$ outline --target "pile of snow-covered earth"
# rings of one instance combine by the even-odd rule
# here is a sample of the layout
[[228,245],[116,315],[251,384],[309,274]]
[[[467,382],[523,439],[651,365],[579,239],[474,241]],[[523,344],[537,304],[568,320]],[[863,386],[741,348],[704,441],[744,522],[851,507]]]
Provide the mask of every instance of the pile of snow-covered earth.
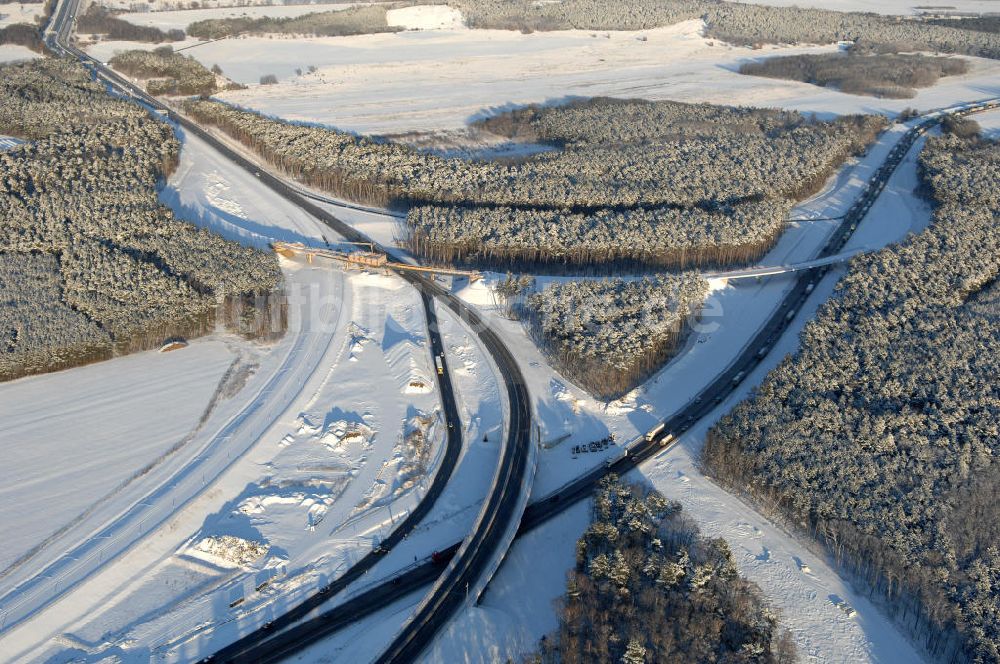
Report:
[[193,547],[196,551],[210,555],[237,566],[243,566],[248,565],[267,553],[269,547],[265,544],[229,535],[224,535],[217,537],[207,537],[202,539]]

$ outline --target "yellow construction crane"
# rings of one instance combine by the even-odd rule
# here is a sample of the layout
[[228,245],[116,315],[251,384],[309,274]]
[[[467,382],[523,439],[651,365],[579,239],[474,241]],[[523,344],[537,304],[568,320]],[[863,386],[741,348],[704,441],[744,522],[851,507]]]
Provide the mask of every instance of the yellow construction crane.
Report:
[[309,262],[313,262],[314,257],[320,257],[338,261],[350,266],[399,270],[437,274],[441,275],[465,277],[474,282],[480,279],[482,275],[477,271],[462,270],[454,268],[421,266],[398,262],[390,261],[385,253],[373,251],[374,246],[368,243],[369,251],[358,251],[344,252],[321,248],[307,246],[301,243],[292,243],[276,241],[271,244],[275,252],[287,258],[292,258],[299,255],[306,256]]

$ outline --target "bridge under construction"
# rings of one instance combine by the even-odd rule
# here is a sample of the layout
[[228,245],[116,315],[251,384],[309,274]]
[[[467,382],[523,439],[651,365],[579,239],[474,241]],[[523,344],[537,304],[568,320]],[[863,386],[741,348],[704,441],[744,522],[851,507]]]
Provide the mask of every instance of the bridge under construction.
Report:
[[316,256],[337,261],[349,267],[355,267],[365,269],[377,269],[398,270],[468,278],[471,283],[481,279],[482,275],[477,271],[462,270],[454,268],[421,266],[389,260],[387,254],[374,250],[374,245],[368,245],[368,250],[361,250],[344,252],[330,249],[307,246],[301,243],[292,243],[276,241],[271,244],[275,252],[287,258],[293,258],[297,256],[305,256],[311,264]]

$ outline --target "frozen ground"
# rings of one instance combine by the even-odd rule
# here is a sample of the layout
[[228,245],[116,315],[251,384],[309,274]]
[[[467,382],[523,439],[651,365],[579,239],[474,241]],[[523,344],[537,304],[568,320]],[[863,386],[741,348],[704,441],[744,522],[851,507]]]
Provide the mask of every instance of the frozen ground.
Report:
[[[218,41],[185,51],[208,66],[218,63],[229,77],[252,87],[219,95],[224,100],[292,120],[318,122],[365,133],[392,133],[462,129],[470,119],[522,104],[553,102],[576,96],[609,96],[785,107],[823,115],[864,112],[897,112],[909,106],[927,110],[955,101],[994,96],[1000,88],[1000,62],[973,58],[970,74],[946,79],[909,100],[890,100],[850,95],[804,83],[739,75],[736,70],[741,62],[770,55],[830,51],[836,47],[768,47],[762,51],[733,47],[701,37],[701,21],[689,21],[674,26],[641,32],[605,32],[569,31],[526,34],[508,31],[464,30],[417,31],[356,37],[277,40],[254,38]],[[105,59],[124,47],[150,46],[109,41],[92,47],[91,52]],[[277,74],[278,85],[257,86],[261,74]],[[306,70],[312,64],[319,70],[297,76],[294,69]]]
[[0,448],[7,471],[7,479],[0,488],[0,522],[5,532],[4,545],[0,551],[0,570],[6,570],[13,562],[136,475],[142,468],[191,434],[200,425],[227,369],[237,357],[235,339],[211,337],[194,341],[189,347],[169,353],[147,352],[79,368],[0,384]]
[[42,57],[37,53],[23,46],[8,44],[0,45],[0,64],[8,62],[14,62],[28,60]]
[[1000,11],[996,0],[946,0],[936,1],[914,0],[750,0],[738,0],[743,3],[776,6],[793,6],[825,9],[837,11],[847,11],[870,12],[897,15],[907,15],[911,14],[961,12],[986,13]]
[[35,19],[42,14],[43,7],[43,3],[33,3],[23,4],[16,2],[6,4],[0,4],[0,28],[17,23],[22,23],[35,24]]

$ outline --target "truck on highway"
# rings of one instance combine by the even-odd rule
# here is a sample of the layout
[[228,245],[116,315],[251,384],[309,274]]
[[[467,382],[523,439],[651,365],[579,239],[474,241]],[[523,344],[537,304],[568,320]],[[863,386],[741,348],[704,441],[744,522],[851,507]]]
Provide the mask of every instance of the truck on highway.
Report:
[[656,426],[645,434],[645,441],[650,442],[665,428],[665,423],[661,423]]
[[435,363],[437,372],[440,376],[444,374],[444,369],[442,359],[440,355],[435,356]]

